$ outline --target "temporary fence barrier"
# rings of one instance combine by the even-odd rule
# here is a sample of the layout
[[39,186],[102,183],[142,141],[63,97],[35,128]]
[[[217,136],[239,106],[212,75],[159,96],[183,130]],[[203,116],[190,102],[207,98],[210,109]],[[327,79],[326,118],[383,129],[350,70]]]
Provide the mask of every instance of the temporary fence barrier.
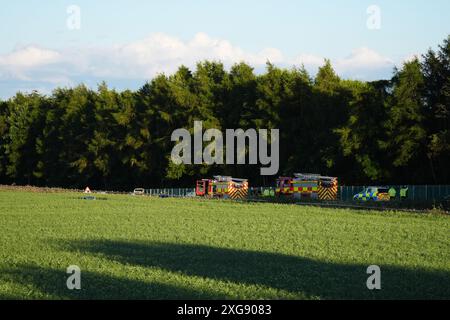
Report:
[[[400,194],[401,189],[407,190],[404,200],[415,202],[432,202],[441,201],[448,196],[450,196],[450,185],[391,185],[387,186],[389,189],[394,188],[396,196],[395,199],[401,199]],[[343,201],[352,201],[354,195],[360,192],[370,186],[339,186],[339,199]]]
[[177,197],[185,197],[194,196],[195,194],[195,188],[158,188],[154,189],[145,189],[144,192],[145,195],[155,196],[166,195],[164,196]]
[[[450,196],[450,185],[393,185],[387,187],[396,189],[396,198],[400,200],[400,190],[403,188],[407,190],[405,199],[413,202],[432,202],[441,201],[448,196]],[[195,195],[195,188],[155,188],[151,189],[145,189],[143,194],[153,196],[158,196],[162,195],[172,197],[189,197]],[[342,201],[352,201],[354,195],[364,190],[367,186],[339,186],[338,195],[338,199]],[[249,196],[256,196],[269,197],[274,195],[275,187],[249,187]]]

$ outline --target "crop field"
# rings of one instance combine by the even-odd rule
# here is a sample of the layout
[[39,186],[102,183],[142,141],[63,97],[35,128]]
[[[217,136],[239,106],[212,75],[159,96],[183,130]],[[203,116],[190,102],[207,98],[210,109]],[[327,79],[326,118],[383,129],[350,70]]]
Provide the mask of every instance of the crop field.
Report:
[[[286,299],[408,299],[425,298],[450,299],[450,217],[445,215],[404,213],[391,211],[382,212],[341,209],[328,209],[305,206],[208,200],[145,197],[126,195],[96,195],[97,200],[81,200],[82,193],[51,193],[3,190],[0,194],[0,299]],[[66,285],[67,276],[66,270],[69,265],[77,265],[81,270],[81,290],[69,290]],[[366,272],[368,265],[378,265],[381,270],[381,290],[369,290],[365,283],[370,275]]]

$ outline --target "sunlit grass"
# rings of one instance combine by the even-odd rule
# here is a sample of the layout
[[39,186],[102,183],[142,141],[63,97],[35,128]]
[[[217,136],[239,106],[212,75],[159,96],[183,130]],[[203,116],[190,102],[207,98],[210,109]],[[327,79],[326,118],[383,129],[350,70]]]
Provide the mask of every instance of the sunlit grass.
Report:
[[[57,298],[150,298],[154,299],[177,298],[295,299],[380,298],[450,298],[450,217],[438,215],[329,209],[288,205],[189,199],[167,199],[122,195],[100,195],[104,200],[81,200],[82,194],[68,193],[43,193],[0,191],[0,298],[52,299]],[[82,273],[82,291],[71,291],[66,288],[66,268],[72,264],[80,266]],[[366,288],[366,268],[373,264],[380,265],[382,273],[382,290],[371,291]]]

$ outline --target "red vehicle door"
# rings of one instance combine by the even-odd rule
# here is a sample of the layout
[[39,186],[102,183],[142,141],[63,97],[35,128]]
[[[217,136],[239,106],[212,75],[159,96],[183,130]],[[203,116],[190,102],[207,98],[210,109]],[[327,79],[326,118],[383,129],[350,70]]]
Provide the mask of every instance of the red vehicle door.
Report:
[[207,186],[208,188],[207,180],[198,180],[196,183],[196,195],[199,196],[205,196],[207,193]]

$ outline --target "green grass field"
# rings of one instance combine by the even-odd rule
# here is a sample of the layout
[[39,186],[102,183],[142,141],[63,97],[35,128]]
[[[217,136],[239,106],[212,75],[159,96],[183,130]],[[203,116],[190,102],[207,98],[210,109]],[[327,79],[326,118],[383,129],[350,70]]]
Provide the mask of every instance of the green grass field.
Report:
[[[193,299],[223,298],[228,299],[371,299],[450,298],[450,217],[442,215],[327,209],[303,206],[190,199],[166,199],[121,195],[100,195],[103,200],[88,201],[79,199],[82,194],[68,193],[38,193],[0,190],[0,299],[88,299],[92,298]],[[371,291],[366,288],[367,267],[373,264],[380,265],[382,289]],[[81,269],[81,290],[68,290],[66,286],[66,267],[77,264]]]

